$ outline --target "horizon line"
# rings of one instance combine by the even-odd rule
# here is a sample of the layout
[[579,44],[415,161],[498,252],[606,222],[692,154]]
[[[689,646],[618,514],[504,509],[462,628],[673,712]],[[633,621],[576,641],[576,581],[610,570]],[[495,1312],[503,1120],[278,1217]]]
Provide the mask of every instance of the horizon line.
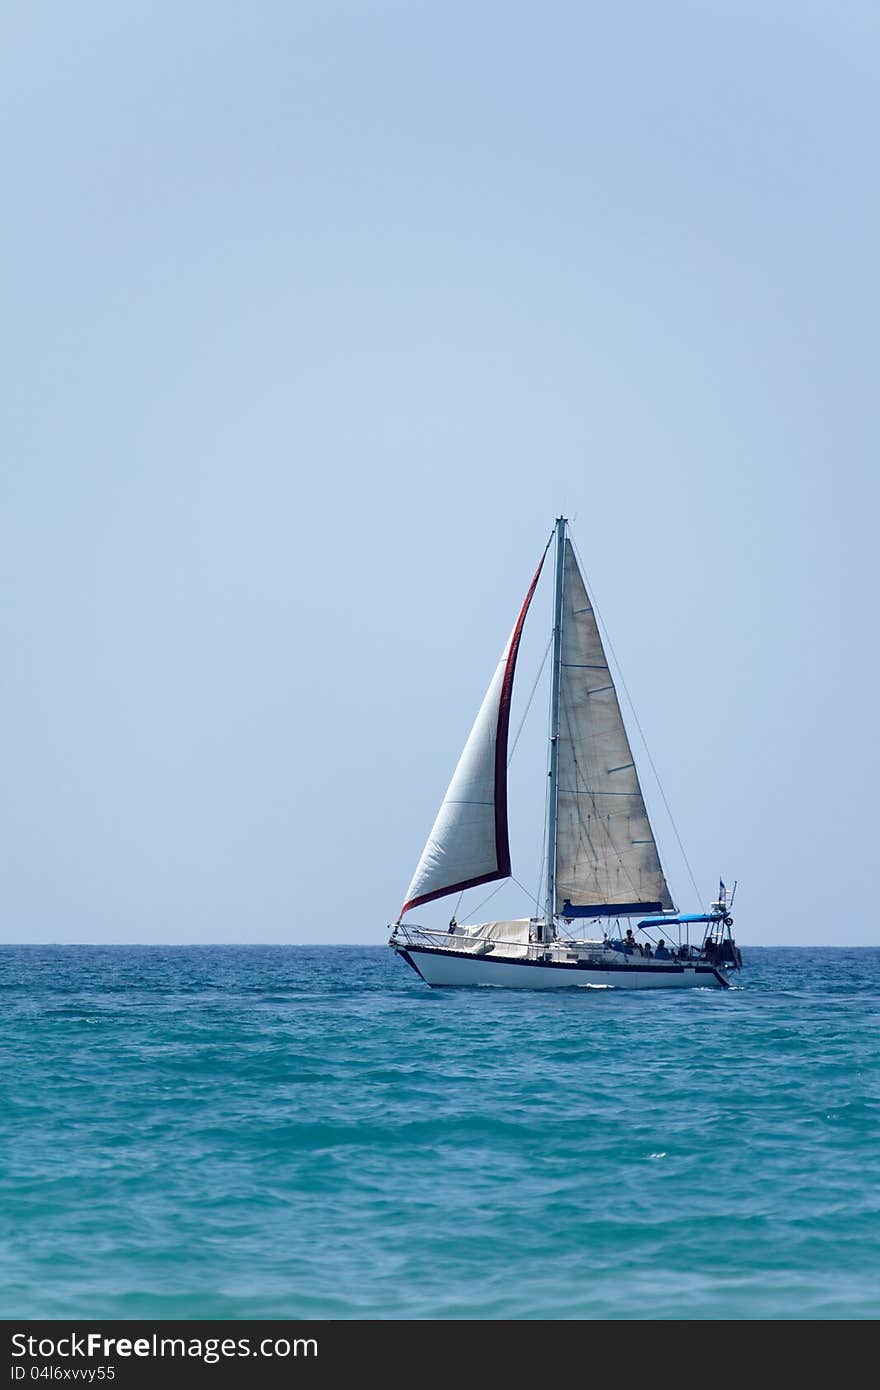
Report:
[[[295,941],[175,941],[171,942],[123,941],[0,941],[0,949],[7,947],[23,948],[58,947],[123,947],[186,949],[237,947],[248,948],[300,947],[319,948],[334,948],[353,947],[383,949],[387,946],[387,942],[336,941],[332,942],[312,941],[299,942]],[[836,943],[744,943],[740,949],[745,950],[776,949],[880,949],[880,943]]]

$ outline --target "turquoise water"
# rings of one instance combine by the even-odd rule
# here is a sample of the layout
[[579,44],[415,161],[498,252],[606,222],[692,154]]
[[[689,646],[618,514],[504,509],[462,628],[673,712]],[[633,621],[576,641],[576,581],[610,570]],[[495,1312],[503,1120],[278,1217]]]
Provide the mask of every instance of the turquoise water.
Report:
[[0,948],[3,1167],[0,1176],[0,1317],[175,1317],[744,1319],[877,1318],[880,1241],[880,950],[749,949],[739,990],[677,993],[430,991],[386,948],[179,948]]

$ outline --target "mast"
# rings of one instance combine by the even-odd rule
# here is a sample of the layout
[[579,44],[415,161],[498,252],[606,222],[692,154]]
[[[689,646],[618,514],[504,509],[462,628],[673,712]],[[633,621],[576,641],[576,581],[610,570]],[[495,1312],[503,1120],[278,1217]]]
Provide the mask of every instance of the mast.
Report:
[[553,941],[556,935],[555,924],[556,848],[558,792],[558,747],[562,629],[565,533],[567,518],[559,517],[556,522],[557,539],[555,565],[555,585],[550,726],[549,804],[548,810],[547,874],[546,920],[543,935],[545,941]]

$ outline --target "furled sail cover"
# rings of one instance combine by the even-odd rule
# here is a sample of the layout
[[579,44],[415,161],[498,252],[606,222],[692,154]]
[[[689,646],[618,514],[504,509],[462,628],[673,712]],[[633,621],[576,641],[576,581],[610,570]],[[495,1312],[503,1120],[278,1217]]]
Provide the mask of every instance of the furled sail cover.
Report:
[[543,564],[542,557],[512,632],[480,708],[408,890],[401,917],[411,908],[455,892],[510,875],[507,805],[507,752],[510,706],[515,668],[523,625]]
[[558,743],[556,911],[564,916],[590,916],[617,912],[669,909],[672,903],[648,817],[623,720],[595,618],[570,540],[565,541]]

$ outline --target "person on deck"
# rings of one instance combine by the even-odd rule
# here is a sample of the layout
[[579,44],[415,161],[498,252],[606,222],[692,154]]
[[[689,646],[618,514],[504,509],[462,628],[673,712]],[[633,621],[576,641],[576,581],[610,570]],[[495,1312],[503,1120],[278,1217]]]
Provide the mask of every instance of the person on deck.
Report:
[[671,959],[670,953],[665,943],[665,940],[661,938],[658,943],[657,949],[654,953],[655,959]]
[[631,927],[626,930],[623,944],[625,953],[633,953],[639,949],[638,944],[635,939]]

